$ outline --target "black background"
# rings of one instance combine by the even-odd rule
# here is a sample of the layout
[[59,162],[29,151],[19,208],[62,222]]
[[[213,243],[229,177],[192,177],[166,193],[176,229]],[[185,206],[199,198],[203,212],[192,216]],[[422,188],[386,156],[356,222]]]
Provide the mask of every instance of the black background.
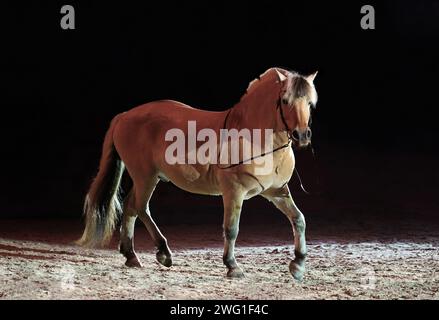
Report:
[[[216,4],[210,2],[130,2],[66,1],[61,3],[44,1],[1,3],[1,75],[3,79],[1,99],[2,184],[0,212],[2,217],[80,217],[83,199],[91,179],[96,172],[104,134],[113,116],[145,102],[167,98],[179,100],[195,107],[211,110],[224,110],[237,102],[251,80],[272,66],[280,66],[306,74],[318,70],[316,82],[319,100],[313,121],[313,143],[318,159],[313,161],[309,151],[297,152],[298,166],[306,186],[314,194],[307,196],[300,191],[296,179],[289,184],[303,211],[316,215],[346,214],[352,219],[363,214],[397,216],[419,214],[436,220],[438,170],[437,81],[439,49],[439,1],[323,1],[288,1],[281,2],[267,1],[235,2]],[[190,195],[168,184],[160,184],[154,196],[152,206],[160,220],[167,223],[221,221],[221,199]],[[360,9],[363,4],[373,4],[376,12],[376,30],[362,30]],[[76,11],[76,30],[62,30],[60,9],[63,4],[72,4]],[[269,220],[273,217],[264,213],[272,207],[256,199],[250,201],[262,219]],[[181,214],[181,210],[195,213]]]

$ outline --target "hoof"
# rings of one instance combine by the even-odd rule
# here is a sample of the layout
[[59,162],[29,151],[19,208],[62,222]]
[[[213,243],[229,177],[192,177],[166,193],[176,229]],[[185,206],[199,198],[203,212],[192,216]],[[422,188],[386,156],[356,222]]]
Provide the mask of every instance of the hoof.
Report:
[[135,256],[128,259],[127,260],[125,264],[127,267],[134,268],[140,268],[144,267],[142,265],[136,256]]
[[295,280],[300,281],[302,282],[305,271],[305,267],[304,260],[298,262],[294,260],[295,261],[291,261],[289,265],[289,270]]
[[169,255],[164,254],[166,253],[161,252],[157,252],[156,257],[157,261],[164,266],[169,268],[170,267],[172,266],[172,257]]
[[244,276],[244,272],[239,268],[233,268],[228,270],[227,275],[228,278],[243,278]]

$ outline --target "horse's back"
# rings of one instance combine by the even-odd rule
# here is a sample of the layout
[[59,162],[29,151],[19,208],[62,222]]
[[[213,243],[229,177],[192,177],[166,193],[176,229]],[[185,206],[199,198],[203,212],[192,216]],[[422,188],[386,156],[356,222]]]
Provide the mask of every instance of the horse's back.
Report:
[[197,109],[180,102],[171,100],[161,100],[144,104],[117,116],[118,120],[113,134],[114,144],[119,155],[131,171],[136,167],[143,167],[153,163],[156,168],[170,167],[165,163],[165,155],[166,149],[172,142],[166,140],[167,133],[171,130],[181,130],[185,135],[187,139],[189,121],[195,121],[196,129],[197,132],[204,128],[210,128],[218,132],[224,122],[225,112],[215,112]]
[[219,113],[200,109],[193,107],[178,101],[172,100],[158,100],[141,105],[130,110],[125,113],[125,118],[139,118],[137,119],[147,118],[144,120],[151,120],[157,117],[161,119],[168,118],[172,122],[173,119],[188,118],[188,119],[193,118],[198,121],[198,118],[208,117],[212,115]]

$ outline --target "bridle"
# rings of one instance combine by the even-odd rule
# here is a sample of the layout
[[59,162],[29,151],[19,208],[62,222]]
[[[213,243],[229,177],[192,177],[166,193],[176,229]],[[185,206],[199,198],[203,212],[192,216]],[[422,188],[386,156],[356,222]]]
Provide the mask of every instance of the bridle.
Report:
[[[260,155],[254,156],[248,159],[239,161],[239,162],[228,166],[222,167],[219,165],[217,165],[219,169],[229,169],[243,164],[250,161],[263,157],[267,155],[272,154],[280,150],[290,147],[291,143],[293,140],[292,131],[289,127],[287,122],[285,118],[282,106],[283,102],[282,95],[284,92],[282,88],[278,97],[276,109],[279,109],[280,116],[283,124],[287,133],[288,141],[284,144],[268,152],[261,153]],[[301,189],[305,194],[310,195],[303,185],[301,177],[297,169],[297,166],[295,166],[294,171],[296,174],[300,184]],[[226,115],[223,126],[224,131],[226,129],[227,123],[228,118],[233,108],[230,108]],[[314,158],[314,150],[311,146],[312,151]],[[310,120],[311,122],[311,117]]]
[[292,131],[289,127],[284,116],[282,105],[282,100],[280,96],[279,97],[277,101],[277,105],[276,109],[279,109],[280,116],[284,126],[287,133],[288,138],[288,142],[291,142],[293,139],[292,135]]

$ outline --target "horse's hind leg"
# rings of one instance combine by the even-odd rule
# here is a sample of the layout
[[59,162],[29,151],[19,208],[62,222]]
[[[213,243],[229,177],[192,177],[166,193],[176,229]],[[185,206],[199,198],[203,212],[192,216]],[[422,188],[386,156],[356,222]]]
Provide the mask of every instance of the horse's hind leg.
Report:
[[275,204],[278,209],[287,216],[293,228],[295,249],[295,259],[290,264],[289,268],[291,273],[296,280],[302,280],[305,269],[305,259],[307,252],[305,234],[306,225],[304,216],[293,201],[291,194],[287,185],[283,188],[278,190],[270,190],[265,194],[263,194],[264,197]]
[[133,240],[134,236],[134,226],[137,215],[145,225],[155,244],[158,249],[157,255],[156,256],[158,261],[165,266],[170,267],[172,264],[172,254],[167,244],[167,240],[160,231],[150,215],[149,206],[149,202],[152,194],[158,181],[157,177],[151,175],[146,181],[142,181],[142,184],[135,183],[125,202],[121,231],[120,252],[127,258],[126,265],[130,267],[140,267],[141,265],[134,250],[134,244]]
[[126,199],[124,203],[124,207],[120,235],[120,240],[119,251],[127,258],[125,265],[129,267],[142,267],[142,266],[134,250],[134,233],[135,223],[137,216],[136,210],[133,208],[134,198],[133,188]]
[[167,267],[171,267],[172,263],[172,254],[168,246],[167,240],[161,232],[158,227],[155,223],[151,216],[149,206],[149,202],[153,192],[159,180],[156,176],[152,176],[148,182],[145,185],[143,196],[142,210],[138,210],[139,217],[142,221],[147,229],[155,244],[157,249],[156,257],[158,262],[163,265]]

